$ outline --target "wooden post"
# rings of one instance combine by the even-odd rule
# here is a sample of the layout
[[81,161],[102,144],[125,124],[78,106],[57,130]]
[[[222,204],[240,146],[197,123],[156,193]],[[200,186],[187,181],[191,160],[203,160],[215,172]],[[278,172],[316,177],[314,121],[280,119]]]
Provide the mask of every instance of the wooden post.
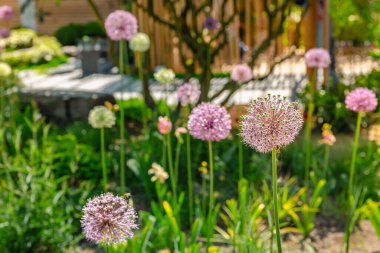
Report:
[[[309,7],[305,17],[305,24],[304,28],[305,30],[304,35],[305,33],[305,43],[306,51],[317,46],[317,28],[318,8],[318,4],[319,0],[309,0]],[[307,71],[308,79],[310,80],[312,79],[313,71],[312,69],[308,68]]]

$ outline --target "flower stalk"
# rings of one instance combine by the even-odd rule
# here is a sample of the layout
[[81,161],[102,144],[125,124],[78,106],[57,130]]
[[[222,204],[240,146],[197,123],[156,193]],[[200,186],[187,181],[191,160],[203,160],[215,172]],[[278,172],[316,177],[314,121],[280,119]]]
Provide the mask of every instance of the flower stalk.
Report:
[[276,147],[274,147],[272,151],[272,176],[273,192],[274,212],[274,214],[276,234],[277,252],[282,253],[281,238],[280,230],[278,213],[279,213],[278,201],[277,188],[277,176],[276,151]]
[[125,43],[122,39],[119,43],[120,48],[119,49],[119,60],[120,82],[120,106],[119,104],[120,110],[120,185],[121,193],[125,193],[125,160],[125,142],[124,144],[125,138],[125,126],[123,100],[124,86],[123,81],[124,83],[124,58],[123,60],[125,46],[124,45]]

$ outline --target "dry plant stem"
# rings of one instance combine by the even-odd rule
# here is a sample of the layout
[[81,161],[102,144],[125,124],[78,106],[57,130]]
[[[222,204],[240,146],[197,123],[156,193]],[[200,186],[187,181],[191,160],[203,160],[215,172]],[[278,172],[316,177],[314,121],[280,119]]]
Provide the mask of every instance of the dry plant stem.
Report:
[[208,252],[208,250],[211,245],[211,241],[213,230],[213,228],[211,228],[212,210],[214,206],[214,181],[213,162],[212,142],[208,141],[209,160],[210,178],[209,198],[209,207],[207,220],[208,225],[207,230],[207,245],[206,252]]
[[276,148],[273,148],[272,153],[272,176],[273,194],[274,210],[274,214],[276,233],[277,251],[278,253],[282,253],[281,241],[281,237],[280,230],[278,213],[279,213],[278,203],[277,188],[277,174],[276,155]]
[[348,253],[350,248],[350,242],[351,224],[352,220],[351,220],[353,213],[353,204],[354,206],[353,199],[353,186],[354,180],[355,168],[357,153],[358,146],[360,134],[360,130],[362,118],[363,116],[363,112],[359,112],[358,114],[356,127],[355,134],[354,144],[352,158],[350,166],[350,169],[349,182],[347,195],[349,207],[345,232],[346,247],[345,252]]
[[102,166],[103,182],[103,191],[106,192],[107,192],[107,181],[108,183],[107,174],[106,162],[105,151],[105,139],[104,128],[101,128],[100,130],[101,148],[101,160]]
[[121,180],[120,184],[121,194],[125,193],[125,149],[125,130],[124,113],[123,102],[124,83],[123,85],[124,77],[123,75],[124,71],[124,57],[123,59],[124,53],[125,43],[124,41],[120,41],[119,46],[119,53],[120,53],[119,57],[119,61],[120,81],[120,107],[119,105],[120,111],[120,180]]

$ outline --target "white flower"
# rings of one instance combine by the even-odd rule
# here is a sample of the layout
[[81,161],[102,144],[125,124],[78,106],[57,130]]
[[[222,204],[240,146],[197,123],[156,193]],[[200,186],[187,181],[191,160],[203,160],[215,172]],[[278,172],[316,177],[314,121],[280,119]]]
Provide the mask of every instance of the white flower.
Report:
[[106,107],[104,106],[96,106],[90,111],[88,120],[90,125],[94,128],[110,128],[114,126],[116,121],[116,119],[114,113]]
[[167,85],[171,83],[175,78],[175,74],[173,70],[165,68],[163,68],[154,73],[154,77],[155,79],[163,84]]
[[136,33],[132,38],[129,43],[129,45],[130,49],[136,52],[144,52],[148,50],[150,46],[150,40],[147,34],[143,33]]
[[148,174],[151,175],[152,175],[151,180],[152,182],[159,181],[160,183],[164,183],[168,178],[169,177],[167,172],[165,171],[163,167],[162,167],[158,164],[157,163],[153,163],[151,168],[148,170]]

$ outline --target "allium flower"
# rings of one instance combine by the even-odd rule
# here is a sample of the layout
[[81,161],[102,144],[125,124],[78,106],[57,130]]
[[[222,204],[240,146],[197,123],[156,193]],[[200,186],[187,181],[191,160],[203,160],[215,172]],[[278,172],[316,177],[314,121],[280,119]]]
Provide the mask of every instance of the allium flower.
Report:
[[306,52],[305,57],[306,65],[311,68],[327,68],[329,65],[331,61],[330,58],[328,51],[322,48],[312,48]]
[[90,125],[94,128],[111,128],[115,125],[116,119],[114,114],[111,110],[104,106],[96,106],[90,111],[88,120]]
[[172,129],[172,124],[169,118],[165,116],[166,117],[159,116],[158,121],[158,129],[160,133],[164,135],[170,133],[170,132]]
[[130,49],[136,52],[145,52],[149,49],[150,45],[150,40],[147,34],[143,33],[136,33],[132,38],[129,43],[129,45]]
[[286,99],[279,96],[273,96],[269,95],[265,98],[260,98],[252,101],[248,108],[248,113],[242,117],[241,129],[241,133],[243,141],[250,146],[260,152],[266,153],[271,151],[275,148],[280,148],[285,146],[293,141],[302,127],[303,121],[302,115],[297,107],[297,103],[288,102]]
[[238,83],[245,83],[251,80],[253,77],[252,69],[246,64],[238,64],[234,66],[231,72],[231,79]]
[[14,15],[14,11],[13,11],[12,7],[11,7],[7,5],[2,5],[4,6],[0,6],[0,21],[6,21],[12,19]]
[[207,141],[220,141],[226,138],[230,132],[231,128],[231,119],[229,114],[225,108],[218,105],[213,104],[209,103],[203,103],[194,108],[191,113],[189,117],[188,125],[189,133],[195,138]]
[[212,17],[207,17],[203,25],[203,27],[211,31],[217,30],[220,26],[220,24],[218,20]]
[[9,37],[10,33],[9,29],[3,28],[1,28],[0,31],[0,38],[3,38],[4,39]]
[[84,231],[85,237],[89,240],[99,244],[103,243],[107,245],[125,243],[127,238],[132,238],[134,234],[133,230],[138,229],[137,220],[137,215],[134,209],[125,198],[113,195],[112,193],[106,193],[89,200],[83,209],[83,216],[81,220],[81,224]]
[[12,71],[11,67],[6,63],[2,62],[0,62],[0,78],[5,78],[11,75]]
[[165,68],[163,68],[154,73],[154,78],[161,83],[165,85],[167,85],[171,83],[175,78],[175,74],[173,70]]
[[332,126],[329,124],[325,123],[322,128],[322,138],[321,143],[326,145],[333,146],[335,144],[336,140],[336,139],[332,131],[331,130]]
[[116,41],[125,40],[129,41],[134,36],[137,31],[138,28],[137,19],[129,12],[121,10],[117,10],[113,12],[106,18],[105,25],[106,32],[110,39]]
[[148,174],[151,175],[152,175],[151,180],[152,182],[159,181],[161,184],[165,182],[169,177],[168,173],[164,170],[165,169],[158,164],[157,163],[153,163],[151,168],[148,170]]
[[345,101],[346,107],[351,110],[355,112],[370,112],[375,110],[377,106],[378,102],[378,101],[374,92],[366,88],[356,88],[347,95]]
[[376,142],[376,144],[380,146],[380,124],[374,124],[376,125],[371,125],[369,129],[368,136],[368,140]]
[[177,92],[178,100],[182,106],[186,106],[190,104],[195,104],[198,100],[200,96],[201,92],[199,86],[194,84],[189,83],[185,83],[177,89]]

